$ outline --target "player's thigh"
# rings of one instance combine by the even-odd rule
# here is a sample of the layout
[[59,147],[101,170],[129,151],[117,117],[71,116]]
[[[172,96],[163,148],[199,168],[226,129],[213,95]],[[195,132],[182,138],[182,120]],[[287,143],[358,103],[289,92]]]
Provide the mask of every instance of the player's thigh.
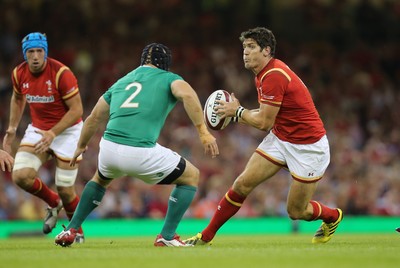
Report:
[[[82,122],[70,127],[65,130],[55,138],[49,148],[53,151],[53,153],[59,160],[63,161],[69,165],[69,162],[72,158],[75,152],[81,131],[82,126]],[[77,162],[82,161],[82,155],[77,158]]]
[[268,160],[257,153],[253,153],[246,166],[244,170],[238,177],[234,182],[233,189],[242,195],[246,196],[257,186],[261,183],[267,180],[277,173],[281,168],[281,166],[274,163]]
[[39,154],[35,153],[34,147],[27,146],[23,146],[19,148],[17,153],[15,157],[15,161],[13,170],[12,175],[14,181],[27,180],[33,180],[37,175],[37,173],[42,164],[47,161],[50,157],[48,153],[43,153]]
[[55,184],[60,194],[64,194],[68,196],[73,195],[74,195],[75,190],[74,186],[77,178],[79,165],[77,162],[74,166],[70,166],[68,161],[62,160],[64,159],[55,158],[56,163],[55,178]]
[[288,211],[303,211],[307,208],[308,204],[313,196],[317,186],[317,182],[312,182],[308,183],[302,182],[296,180],[292,180],[292,183],[290,187],[287,199],[287,207]]
[[66,160],[60,159],[56,157],[55,158],[56,167],[61,169],[70,170],[74,170],[79,168],[79,162],[76,162],[74,166],[70,166],[70,162]]

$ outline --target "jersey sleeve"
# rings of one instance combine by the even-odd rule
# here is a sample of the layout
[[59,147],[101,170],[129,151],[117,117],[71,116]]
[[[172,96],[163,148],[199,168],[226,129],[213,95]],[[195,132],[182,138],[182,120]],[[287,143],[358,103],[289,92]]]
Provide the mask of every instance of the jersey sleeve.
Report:
[[103,95],[104,100],[110,105],[111,101],[111,94],[112,96],[111,92],[111,88],[107,90]]
[[290,81],[287,76],[280,71],[274,71],[276,70],[266,73],[265,77],[263,77],[259,94],[260,94],[259,99],[261,103],[266,104],[273,106],[280,107],[282,103],[284,95]]
[[76,95],[80,92],[79,91],[77,80],[75,76],[70,69],[64,66],[58,72],[56,76],[56,79],[57,87],[60,93],[63,100],[67,100]]
[[13,87],[13,91],[18,94],[21,94],[20,88],[19,88],[18,71],[18,67],[15,67],[12,72],[11,77],[11,79]]
[[180,75],[173,73],[172,74],[170,77],[170,83],[171,85],[174,81],[179,80],[184,80]]

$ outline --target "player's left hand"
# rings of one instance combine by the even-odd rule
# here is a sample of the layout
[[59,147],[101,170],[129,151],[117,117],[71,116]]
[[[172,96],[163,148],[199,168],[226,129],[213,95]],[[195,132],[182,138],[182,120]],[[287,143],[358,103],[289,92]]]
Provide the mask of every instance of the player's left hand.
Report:
[[239,100],[235,97],[234,93],[231,94],[232,101],[228,102],[220,100],[216,101],[219,104],[217,105],[216,105],[214,109],[215,111],[221,119],[228,117],[235,117],[237,108],[241,105],[240,104]]
[[75,150],[73,158],[71,159],[69,165],[72,167],[74,167],[77,161],[77,158],[85,152],[88,148],[88,146],[87,146],[83,148],[79,148],[79,147]]
[[46,130],[48,131],[42,130],[35,130],[35,132],[41,135],[42,135],[42,137],[35,145],[35,153],[39,154],[41,153],[45,153],[49,148],[51,144],[56,136],[52,130]]
[[216,142],[216,138],[209,132],[204,122],[202,124],[196,125],[200,140],[203,146],[205,154],[209,154],[213,158],[214,158],[219,155],[219,150],[218,146]]
[[214,158],[219,155],[219,150],[218,146],[216,142],[216,139],[212,134],[208,133],[203,133],[201,134],[200,135],[200,139],[203,145],[205,152],[205,154],[207,154],[211,155],[212,158]]

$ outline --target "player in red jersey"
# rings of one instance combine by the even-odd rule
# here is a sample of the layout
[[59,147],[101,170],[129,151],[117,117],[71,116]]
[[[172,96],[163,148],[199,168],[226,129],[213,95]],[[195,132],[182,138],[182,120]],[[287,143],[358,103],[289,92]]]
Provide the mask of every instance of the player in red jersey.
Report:
[[183,242],[195,245],[205,245],[210,244],[220,227],[238,211],[246,198],[256,186],[272,177],[283,168],[289,171],[293,179],[290,188],[287,199],[287,211],[290,218],[294,220],[316,221],[320,219],[324,222],[312,238],[312,243],[324,243],[329,241],[344,216],[340,208],[332,209],[312,199],[318,182],[322,177],[330,161],[329,145],[324,127],[308,89],[298,76],[283,62],[275,58],[276,41],[272,32],[266,28],[258,27],[242,33],[240,37],[243,47],[243,57],[245,68],[252,71],[255,75],[255,81],[260,108],[253,110],[244,109],[232,93],[233,102],[222,102],[216,107],[216,111],[222,118],[231,117],[235,120],[258,129],[269,132],[253,154],[247,164],[244,171],[236,179],[232,186],[220,202],[208,226],[200,233]]
[[[45,234],[49,234],[56,225],[58,214],[63,207],[68,217],[71,218],[79,201],[74,185],[78,171],[77,166],[70,168],[69,163],[73,156],[81,130],[83,109],[76,77],[69,68],[60,62],[48,57],[48,46],[46,37],[43,33],[33,32],[24,37],[22,41],[22,50],[25,61],[13,69],[11,77],[13,85],[13,92],[10,104],[10,110],[9,125],[3,140],[3,149],[10,153],[12,144],[16,136],[16,131],[22,117],[26,103],[29,104],[31,120],[19,145],[12,173],[12,179],[22,189],[46,202],[48,206],[43,228]],[[49,188],[38,176],[38,171],[41,166],[50,159],[54,159],[56,165],[55,182],[58,194]],[[77,242],[83,242],[83,233],[81,229]]]

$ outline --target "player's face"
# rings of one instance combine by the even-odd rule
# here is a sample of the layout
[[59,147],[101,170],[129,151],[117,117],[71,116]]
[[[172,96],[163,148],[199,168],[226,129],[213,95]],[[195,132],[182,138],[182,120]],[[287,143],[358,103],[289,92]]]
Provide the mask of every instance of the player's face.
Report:
[[261,49],[261,48],[257,43],[256,41],[250,38],[249,39],[245,39],[243,43],[243,56],[244,64],[245,68],[252,71],[256,74],[266,65],[266,62],[265,51]]
[[33,73],[37,73],[41,72],[44,68],[45,64],[45,53],[44,49],[40,48],[31,48],[33,49],[28,49],[26,53],[27,61],[29,66],[29,70]]

